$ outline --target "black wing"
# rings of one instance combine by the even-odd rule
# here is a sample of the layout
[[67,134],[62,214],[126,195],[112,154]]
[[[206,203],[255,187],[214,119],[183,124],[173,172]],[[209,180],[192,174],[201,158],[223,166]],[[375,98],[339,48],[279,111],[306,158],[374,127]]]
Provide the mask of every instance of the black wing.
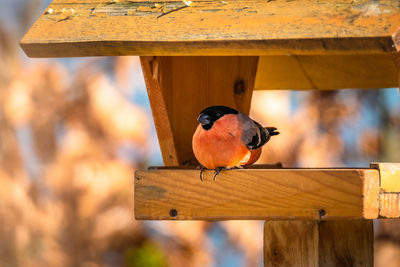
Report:
[[273,127],[269,127],[263,128],[260,124],[253,120],[252,121],[256,127],[257,128],[254,135],[252,137],[251,141],[248,143],[246,145],[248,149],[253,150],[260,148],[270,140],[271,136],[278,135],[277,128]]

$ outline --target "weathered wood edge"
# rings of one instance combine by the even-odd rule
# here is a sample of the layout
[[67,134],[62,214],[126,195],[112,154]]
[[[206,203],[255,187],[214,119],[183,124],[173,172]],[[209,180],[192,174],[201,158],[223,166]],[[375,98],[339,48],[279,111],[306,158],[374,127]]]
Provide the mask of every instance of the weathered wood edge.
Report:
[[65,42],[54,40],[48,40],[41,42],[30,40],[26,36],[21,40],[20,45],[28,57],[38,58],[69,57],[110,56],[136,55],[143,56],[225,56],[254,56],[277,55],[321,55],[372,54],[391,53],[399,51],[399,47],[395,45],[392,36],[372,37],[321,38],[320,39],[250,40],[235,40],[181,41],[116,41],[118,40],[100,41],[96,40],[86,41]]

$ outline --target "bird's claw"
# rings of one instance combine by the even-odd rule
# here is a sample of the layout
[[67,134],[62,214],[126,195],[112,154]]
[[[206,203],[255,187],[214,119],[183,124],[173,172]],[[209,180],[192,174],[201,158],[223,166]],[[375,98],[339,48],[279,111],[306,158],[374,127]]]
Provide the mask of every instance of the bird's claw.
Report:
[[205,167],[203,166],[199,166],[200,172],[200,181],[203,182],[203,177],[202,176],[203,172],[205,169]]
[[[214,181],[216,180],[216,176],[220,174],[219,173],[223,170],[227,168],[221,167],[217,167],[215,170],[213,178],[213,182]],[[200,170],[200,181],[202,182],[204,181],[203,177],[203,173],[206,168],[203,166],[198,166],[200,167],[196,168]]]
[[216,176],[224,169],[226,168],[222,167],[217,167],[215,170],[213,178],[213,182],[214,181],[216,180]]

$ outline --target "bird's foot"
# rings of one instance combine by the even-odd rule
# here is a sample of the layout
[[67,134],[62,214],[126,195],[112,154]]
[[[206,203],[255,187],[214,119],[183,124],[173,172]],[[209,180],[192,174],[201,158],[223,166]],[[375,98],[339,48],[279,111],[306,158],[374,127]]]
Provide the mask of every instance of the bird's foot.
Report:
[[223,167],[217,167],[215,170],[213,178],[213,182],[214,181],[216,180],[216,176],[223,170],[227,168]]

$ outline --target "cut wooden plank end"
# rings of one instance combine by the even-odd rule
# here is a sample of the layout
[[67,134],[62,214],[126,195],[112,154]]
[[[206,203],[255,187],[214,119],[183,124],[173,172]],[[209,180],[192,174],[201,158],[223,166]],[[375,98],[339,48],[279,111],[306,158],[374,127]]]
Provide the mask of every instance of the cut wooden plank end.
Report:
[[396,193],[400,192],[400,163],[371,163],[371,167],[378,169],[380,174],[380,185],[382,192],[391,192]]
[[380,196],[380,216],[386,218],[400,218],[400,198],[399,193],[382,193]]
[[366,172],[362,170],[363,190],[363,206],[364,204],[363,214],[364,218],[369,219],[374,219],[378,218],[379,214],[379,195],[380,191],[379,182],[379,172],[376,170],[371,170]]

